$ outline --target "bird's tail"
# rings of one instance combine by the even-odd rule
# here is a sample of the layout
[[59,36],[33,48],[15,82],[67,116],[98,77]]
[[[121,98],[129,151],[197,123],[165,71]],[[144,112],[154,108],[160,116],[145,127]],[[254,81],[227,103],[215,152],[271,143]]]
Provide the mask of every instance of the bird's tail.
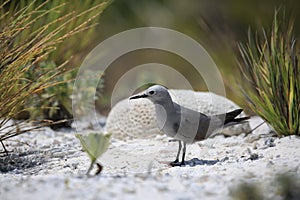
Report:
[[244,110],[242,109],[236,109],[236,110],[226,113],[225,117],[224,126],[225,127],[234,125],[244,123],[248,121],[245,121],[251,118],[249,117],[245,117],[235,118]]

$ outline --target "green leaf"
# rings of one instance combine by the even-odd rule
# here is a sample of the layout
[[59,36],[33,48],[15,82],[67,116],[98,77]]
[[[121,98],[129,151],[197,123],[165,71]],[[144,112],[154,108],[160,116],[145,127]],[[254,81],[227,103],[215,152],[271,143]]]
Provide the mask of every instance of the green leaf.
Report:
[[87,153],[90,158],[93,164],[107,149],[110,143],[111,134],[109,133],[106,134],[102,133],[90,133],[86,134],[76,134],[75,136],[79,139],[84,151]]

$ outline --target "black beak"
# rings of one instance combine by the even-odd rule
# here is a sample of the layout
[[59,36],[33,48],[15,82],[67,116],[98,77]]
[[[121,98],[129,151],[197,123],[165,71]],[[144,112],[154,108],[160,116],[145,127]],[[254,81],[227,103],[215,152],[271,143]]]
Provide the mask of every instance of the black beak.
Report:
[[142,95],[138,95],[132,96],[130,97],[129,100],[141,98],[145,98],[149,96],[145,94],[140,94]]

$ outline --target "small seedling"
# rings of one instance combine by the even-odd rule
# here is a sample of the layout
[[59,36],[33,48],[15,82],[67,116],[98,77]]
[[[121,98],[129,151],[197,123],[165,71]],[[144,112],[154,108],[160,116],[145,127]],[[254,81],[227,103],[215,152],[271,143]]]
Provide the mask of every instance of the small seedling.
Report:
[[91,163],[86,175],[89,175],[95,163],[97,165],[98,169],[95,175],[99,175],[102,170],[102,165],[96,162],[99,157],[106,151],[110,143],[111,134],[109,133],[103,134],[105,133],[90,133],[86,134],[76,134],[76,137],[79,139],[84,151],[86,152],[91,160]]

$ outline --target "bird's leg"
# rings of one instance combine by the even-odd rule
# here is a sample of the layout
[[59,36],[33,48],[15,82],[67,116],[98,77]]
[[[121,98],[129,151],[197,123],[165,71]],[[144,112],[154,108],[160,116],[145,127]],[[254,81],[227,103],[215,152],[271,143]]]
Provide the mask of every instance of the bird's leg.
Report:
[[178,152],[176,158],[177,159],[169,164],[172,166],[178,166],[179,161],[179,157],[182,146],[181,142],[182,141],[178,140],[179,148],[178,147]]
[[183,149],[182,160],[180,166],[184,166],[185,164],[185,158],[186,148],[186,144],[187,143],[183,142]]
[[176,159],[174,162],[176,163],[179,162],[179,157],[182,146],[181,142],[179,139],[178,142],[179,146],[177,154]]

